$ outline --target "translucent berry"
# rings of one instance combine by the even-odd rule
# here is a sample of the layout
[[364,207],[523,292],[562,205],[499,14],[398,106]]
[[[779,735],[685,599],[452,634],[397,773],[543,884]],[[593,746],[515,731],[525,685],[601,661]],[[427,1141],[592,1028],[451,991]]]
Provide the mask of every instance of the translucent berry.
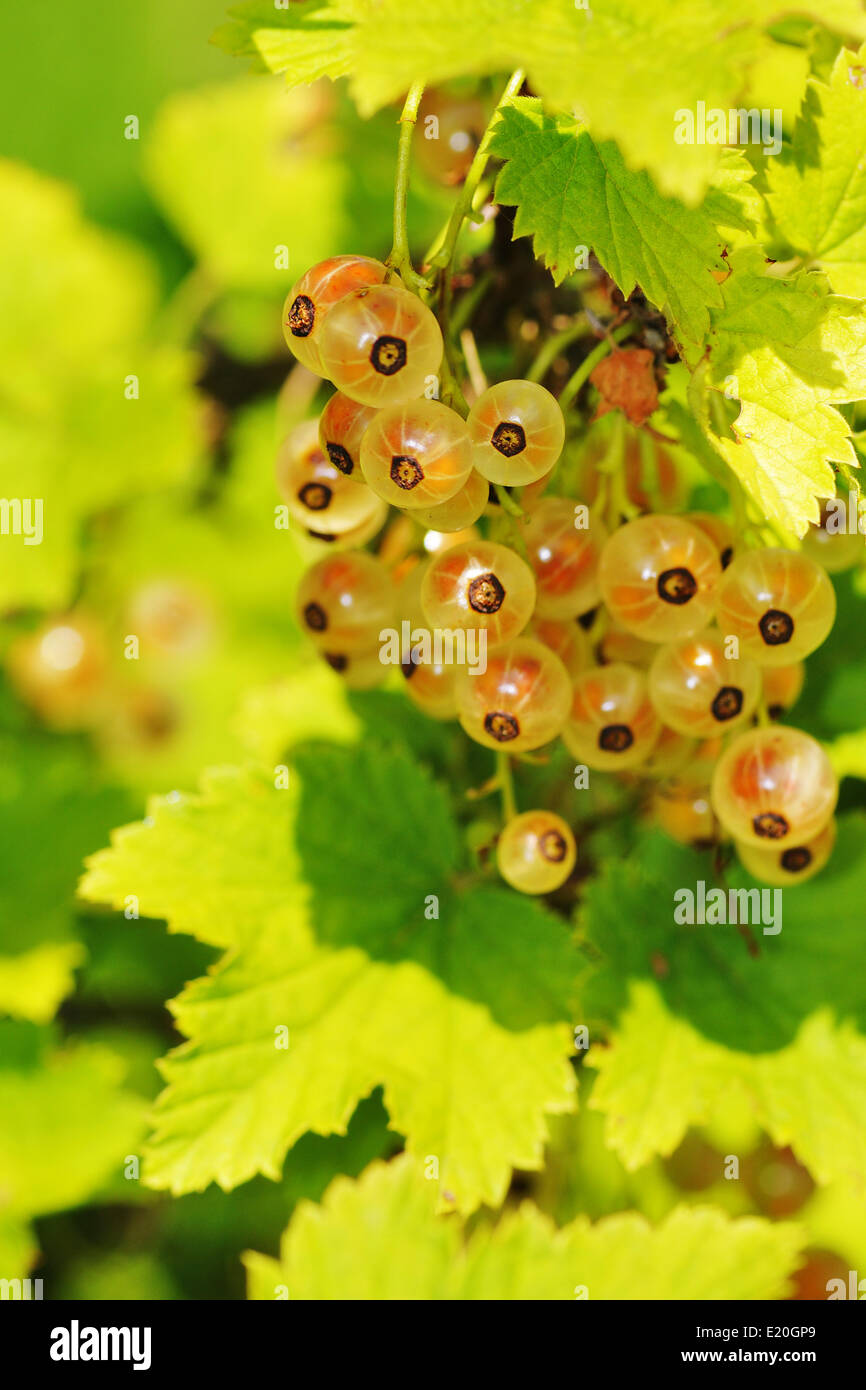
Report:
[[859,521],[856,529],[849,529],[848,500],[840,498],[824,505],[818,525],[810,525],[802,543],[803,553],[830,573],[841,572],[861,563],[866,557],[866,538],[859,530]]
[[598,656],[599,664],[608,664],[619,662],[648,668],[657,650],[657,644],[639,638],[618,623],[611,621],[598,643]]
[[439,326],[432,312],[414,295],[399,286],[379,285],[347,296],[329,311],[322,328],[320,348],[323,371],[340,391],[357,401],[379,407],[401,404],[422,395],[428,382],[439,370],[443,347]]
[[13,689],[46,723],[57,729],[68,730],[88,728],[99,722],[103,715],[102,704],[107,693],[108,677],[108,661],[104,632],[95,621],[84,614],[77,613],[46,620],[33,632],[19,638],[10,644],[7,656],[7,674]]
[[653,798],[650,809],[650,817],[667,835],[678,843],[699,848],[709,847],[718,841],[720,828],[712,808],[709,786],[687,778],[670,782],[659,790]]
[[535,575],[537,589],[536,610],[541,616],[557,619],[573,618],[598,604],[600,597],[598,573],[601,550],[607,539],[607,533],[600,521],[594,521],[588,529],[580,529],[575,525],[577,514],[574,504],[567,499],[547,498],[538,503],[523,531],[530,562]]
[[451,548],[433,559],[425,576],[421,594],[422,606],[429,625],[434,628],[471,628],[486,631],[488,644],[498,644],[518,635],[529,621],[535,603],[535,585],[531,570],[513,551],[502,545],[487,541],[477,541]]
[[762,686],[760,668],[746,656],[733,661],[725,657],[725,643],[717,632],[707,631],[697,636],[663,646],[657,652],[648,675],[650,696],[660,720],[679,733],[697,738],[741,727],[751,717],[760,696]]
[[749,656],[763,665],[787,665],[808,655],[824,641],[833,626],[836,609],[835,591],[824,570],[803,553],[776,548],[748,551],[737,557],[726,571],[718,591],[717,621],[721,633],[739,638],[741,655]]
[[805,678],[805,666],[803,662],[796,662],[789,665],[762,668],[763,696],[768,715],[772,719],[777,719],[796,704],[803,687]]
[[832,818],[823,829],[809,839],[782,848],[777,846],[760,848],[750,843],[735,842],[739,859],[745,869],[761,882],[774,886],[784,886],[806,881],[820,871],[830,858],[836,840],[836,822]]
[[333,467],[321,449],[316,420],[307,420],[293,430],[281,446],[277,456],[276,471],[277,487],[293,518],[306,528],[324,534],[335,535],[363,525],[377,509],[369,489],[347,477]]
[[516,890],[528,894],[545,894],[559,888],[568,878],[575,864],[577,852],[574,836],[569,826],[561,817],[547,810],[532,810],[516,816],[505,825],[497,844],[497,866],[502,877]]
[[464,667],[457,671],[456,694],[459,718],[466,733],[477,742],[487,747],[519,752],[535,749],[558,735],[567,717],[571,698],[571,684],[563,664],[553,652],[536,640],[523,636],[488,650],[486,671],[476,674]]
[[429,176],[450,188],[464,181],[487,123],[484,106],[475,98],[459,99],[438,91],[426,93],[420,106],[415,137],[415,153],[419,164]]
[[409,509],[428,509],[455,497],[468,481],[472,468],[473,449],[465,422],[456,412],[437,401],[418,400],[380,410],[365,432],[361,448],[361,470],[371,489],[390,504]]
[[468,529],[480,518],[487,504],[488,496],[488,483],[474,469],[459,491],[451,498],[434,506],[416,509],[413,514],[420,524],[440,533],[454,533]]
[[360,479],[360,451],[361,441],[368,425],[377,413],[376,408],[364,405],[336,391],[326,405],[319,420],[319,442],[330,463],[341,473],[356,480]]
[[575,682],[570,714],[562,737],[570,752],[589,767],[602,770],[626,770],[642,764],[650,755],[660,734],[661,726],[650,701],[645,676],[640,670],[619,663],[591,669]]
[[626,524],[611,536],[602,550],[599,573],[602,596],[612,617],[633,634],[648,641],[673,641],[693,634],[708,624],[713,615],[716,589],[721,575],[721,565],[713,543],[704,532],[680,518],[661,515],[640,517]]
[[362,547],[379,532],[387,520],[389,509],[385,503],[368,489],[364,489],[372,499],[369,517],[358,524],[344,531],[336,533],[309,527],[302,527],[305,536],[323,548],[327,548],[334,552]]
[[413,626],[411,648],[401,666],[407,694],[416,706],[431,718],[443,721],[457,719],[457,707],[455,690],[458,667],[455,663],[444,659],[448,654],[446,650],[436,651],[436,635],[428,629],[423,629]]
[[472,525],[453,532],[434,530],[428,530],[424,533],[423,544],[425,551],[430,555],[436,555],[460,545],[471,542],[476,542],[481,539],[479,531]]
[[736,540],[734,528],[730,522],[714,513],[696,511],[686,514],[684,519],[704,532],[716,547],[722,569],[726,569],[733,558]]
[[388,571],[376,558],[362,551],[350,551],[326,556],[305,573],[298,588],[297,609],[302,626],[323,652],[357,652],[370,649],[377,644],[381,630],[393,624],[394,596]]
[[794,728],[779,726],[754,729],[739,735],[722,754],[712,778],[712,804],[717,815],[733,838],[765,849],[774,844],[783,849],[809,840],[826,826],[834,810],[838,793],[837,781],[827,754],[814,738]]
[[136,591],[130,600],[128,614],[128,630],[138,636],[143,655],[154,654],[178,658],[199,656],[208,646],[214,634],[214,619],[210,604],[198,590],[177,579],[152,580]]
[[584,632],[577,623],[565,623],[543,618],[535,617],[528,630],[528,635],[535,637],[559,656],[572,681],[592,665],[592,659],[589,641]]
[[663,726],[654,747],[646,761],[640,768],[641,775],[656,778],[667,778],[683,771],[694,759],[698,745],[696,740],[683,735],[668,727]]
[[490,482],[518,486],[531,483],[549,472],[560,457],[564,442],[565,430],[562,412],[555,398],[541,385],[521,380],[510,380],[495,384],[484,391],[470,411],[467,423],[477,448],[475,466]]
[[323,649],[321,654],[326,663],[338,674],[350,690],[367,690],[375,688],[382,684],[388,675],[389,667],[381,661],[378,644],[375,648],[353,651]]
[[303,275],[293,287],[286,299],[283,314],[283,331],[288,345],[298,360],[310,370],[321,376],[326,375],[320,354],[321,330],[326,317],[332,306],[353,291],[382,283],[388,272],[381,262],[365,256],[345,255],[330,258],[315,265]]

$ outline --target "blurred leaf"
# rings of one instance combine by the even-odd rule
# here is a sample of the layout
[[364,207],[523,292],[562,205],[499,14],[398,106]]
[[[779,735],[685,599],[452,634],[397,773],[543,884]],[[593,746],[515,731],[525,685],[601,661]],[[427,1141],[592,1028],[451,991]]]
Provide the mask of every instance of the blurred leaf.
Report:
[[[157,293],[152,269],[144,255],[84,222],[71,190],[13,164],[0,161],[0,197],[4,206],[4,274],[0,291],[0,367],[3,377],[4,412],[0,424],[0,449],[4,458],[3,490],[8,498],[36,499],[43,504],[43,537],[32,545],[22,536],[3,542],[15,546],[15,564],[0,569],[0,610],[22,606],[61,606],[70,600],[77,577],[83,522],[95,512],[188,475],[197,453],[191,358],[170,346],[153,347],[146,336]],[[128,378],[138,377],[138,398],[126,398]]]
[[527,1203],[492,1229],[480,1226],[462,1249],[460,1227],[453,1219],[435,1216],[435,1184],[426,1181],[420,1163],[407,1156],[369,1167],[359,1180],[336,1179],[318,1208],[305,1203],[297,1211],[284,1236],[279,1261],[255,1254],[246,1255],[250,1298],[265,1301],[287,1296],[293,1300],[573,1300],[582,1285],[589,1299],[771,1298],[780,1296],[795,1265],[801,1240],[797,1227],[754,1219],[732,1221],[711,1209],[678,1208],[656,1229],[634,1213],[610,1217],[592,1226],[584,1217],[559,1231]]

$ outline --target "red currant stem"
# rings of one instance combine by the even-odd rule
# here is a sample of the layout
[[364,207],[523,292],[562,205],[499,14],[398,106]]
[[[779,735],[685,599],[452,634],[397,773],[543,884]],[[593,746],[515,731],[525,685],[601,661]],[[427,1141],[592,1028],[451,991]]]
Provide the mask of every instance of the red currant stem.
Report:
[[400,130],[394,196],[394,236],[392,249],[387,259],[387,264],[396,270],[406,286],[418,294],[429,288],[427,280],[416,272],[412,264],[408,239],[407,206],[410,172],[412,139],[417,119],[419,105],[424,91],[424,82],[415,82],[410,88],[399,119]]
[[628,321],[614,330],[592,350],[574,372],[558,397],[560,406],[564,410],[571,404],[597,364],[611,351],[613,347],[633,332],[636,325]]
[[589,324],[585,312],[581,311],[569,326],[546,340],[525,375],[525,379],[532,382],[541,382],[549,369],[560,353],[576,339],[586,334]]
[[501,792],[503,821],[507,824],[517,815],[517,809],[513,781],[511,760],[508,754],[502,751],[496,752],[497,777]]

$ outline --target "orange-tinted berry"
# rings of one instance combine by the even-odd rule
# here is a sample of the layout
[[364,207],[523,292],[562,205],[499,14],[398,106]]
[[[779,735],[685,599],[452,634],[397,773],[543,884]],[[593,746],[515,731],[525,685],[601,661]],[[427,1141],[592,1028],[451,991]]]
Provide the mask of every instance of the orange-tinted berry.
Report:
[[467,530],[480,518],[487,504],[488,494],[488,483],[474,469],[459,491],[451,498],[430,507],[419,508],[412,513],[421,525],[442,533],[454,533]]
[[613,619],[643,640],[662,642],[689,636],[706,626],[714,614],[715,594],[722,568],[714,545],[703,531],[677,517],[645,516],[627,523],[611,536],[602,550],[599,573],[602,596]]
[[360,481],[360,453],[361,441],[368,426],[377,413],[376,408],[364,405],[336,391],[326,405],[319,420],[319,442],[332,466],[346,476]]
[[557,619],[572,618],[593,608],[600,600],[598,576],[600,554],[608,535],[600,521],[594,521],[588,529],[578,529],[576,522],[586,509],[576,510],[575,505],[567,499],[547,498],[538,503],[524,529],[524,536],[531,565],[535,574],[537,590],[536,610],[541,616]]
[[315,265],[303,275],[293,287],[286,299],[283,314],[283,330],[287,344],[300,362],[318,375],[325,375],[319,350],[323,323],[334,304],[353,291],[381,283],[386,278],[387,269],[381,262],[365,256],[346,255],[330,258]]
[[528,635],[535,637],[559,656],[572,681],[592,664],[591,650],[588,638],[578,624],[560,622],[550,619],[534,617],[528,631]]
[[802,552],[774,548],[749,551],[737,556],[725,573],[718,590],[717,621],[721,634],[737,636],[742,654],[764,665],[788,665],[810,654],[825,640],[833,625],[836,609],[835,591],[824,570]]
[[565,435],[563,414],[554,397],[541,385],[521,380],[510,380],[495,384],[484,391],[470,411],[467,423],[476,446],[475,468],[490,482],[517,486],[534,482],[550,471],[562,452]]
[[393,620],[394,596],[388,572],[377,559],[362,551],[351,551],[326,556],[305,573],[300,583],[297,596],[297,609],[302,627],[323,651],[342,653],[369,650],[376,644],[382,629],[391,626]]
[[686,513],[684,519],[704,532],[716,547],[722,569],[726,569],[733,559],[736,541],[736,535],[732,524],[725,519],[713,513],[698,511]]
[[486,671],[475,674],[465,668],[457,670],[456,697],[461,725],[469,736],[486,747],[515,752],[532,750],[551,740],[560,732],[568,714],[572,687],[563,664],[553,652],[536,640],[522,636],[488,651]]
[[713,812],[709,787],[687,778],[668,783],[656,793],[651,804],[651,818],[667,835],[678,843],[699,848],[707,847],[717,842],[720,828]]
[[380,285],[348,295],[329,311],[322,328],[320,350],[323,371],[340,391],[357,401],[379,407],[398,405],[422,396],[430,378],[438,373],[443,350],[442,335],[434,315],[415,295],[396,285]]
[[102,703],[107,692],[108,659],[104,633],[95,621],[84,614],[71,613],[60,617],[45,620],[35,631],[13,641],[7,653],[7,673],[12,688],[46,723],[57,729],[71,730],[88,728],[99,722],[102,716]]
[[773,719],[777,719],[796,704],[803,687],[805,679],[805,665],[802,661],[783,666],[762,667],[763,695],[768,714]]
[[563,735],[564,742],[574,756],[591,768],[602,770],[626,770],[644,763],[651,753],[660,734],[661,726],[650,701],[645,675],[637,669],[620,663],[591,669],[575,682],[570,714]]
[[838,784],[827,754],[817,741],[802,731],[782,726],[754,729],[739,735],[722,754],[712,778],[712,798],[714,810],[728,832],[735,838],[764,849],[774,845],[782,848],[807,842],[827,825],[837,802]]
[[307,529],[321,534],[334,535],[362,526],[378,510],[369,489],[347,477],[333,467],[323,452],[319,443],[317,422],[308,419],[293,430],[281,446],[277,456],[276,475],[278,489],[294,519]]
[[434,628],[471,628],[486,631],[489,644],[507,641],[522,631],[532,614],[535,598],[535,586],[531,570],[511,549],[493,542],[478,541],[451,548],[433,559],[425,576],[421,594],[422,607],[430,626]]
[[361,448],[361,468],[365,479],[374,492],[390,504],[408,509],[428,509],[455,497],[468,481],[472,468],[473,449],[465,423],[457,413],[437,401],[420,400],[380,410],[365,432]]
[[725,656],[725,645],[720,635],[712,630],[666,645],[658,650],[648,675],[650,696],[659,718],[680,734],[700,738],[741,727],[753,713],[761,693],[761,673],[757,665],[746,656],[732,661]]

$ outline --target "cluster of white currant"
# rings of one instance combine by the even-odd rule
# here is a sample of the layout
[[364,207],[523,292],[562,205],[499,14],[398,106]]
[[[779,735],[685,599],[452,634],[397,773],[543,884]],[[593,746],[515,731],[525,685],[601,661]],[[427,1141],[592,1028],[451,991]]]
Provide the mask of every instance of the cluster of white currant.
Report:
[[[608,534],[600,518],[580,527],[574,500],[544,493],[563,449],[565,430],[560,406],[543,387],[526,381],[501,382],[482,392],[466,418],[424,393],[439,368],[443,343],[437,320],[422,301],[389,278],[382,262],[346,255],[316,265],[294,286],[285,304],[285,336],[297,359],[338,387],[316,426],[306,425],[283,444],[278,463],[279,486],[297,522],[329,546],[329,552],[305,574],[298,592],[299,619],[325,659],[356,688],[376,685],[387,675],[378,654],[379,633],[397,619],[427,630],[479,629],[488,635],[488,664],[481,674],[413,656],[404,667],[407,693],[432,718],[459,720],[467,734],[483,746],[520,754],[560,738],[585,768],[657,778],[654,817],[674,838],[694,844],[730,835],[746,868],[767,883],[795,882],[825,864],[833,845],[837,783],[825,752],[809,734],[771,723],[769,714],[792,705],[802,683],[802,660],[826,638],[835,618],[835,595],[825,570],[806,550],[740,549],[729,523],[708,513],[639,515]],[[498,838],[497,860],[505,879],[525,893],[551,892],[570,876],[577,853],[572,829],[547,809],[514,816]],[[391,547],[387,530],[377,556],[360,548],[381,531],[391,505],[438,535],[433,558]],[[481,536],[474,524],[493,510],[491,484],[520,489],[519,549]]]

